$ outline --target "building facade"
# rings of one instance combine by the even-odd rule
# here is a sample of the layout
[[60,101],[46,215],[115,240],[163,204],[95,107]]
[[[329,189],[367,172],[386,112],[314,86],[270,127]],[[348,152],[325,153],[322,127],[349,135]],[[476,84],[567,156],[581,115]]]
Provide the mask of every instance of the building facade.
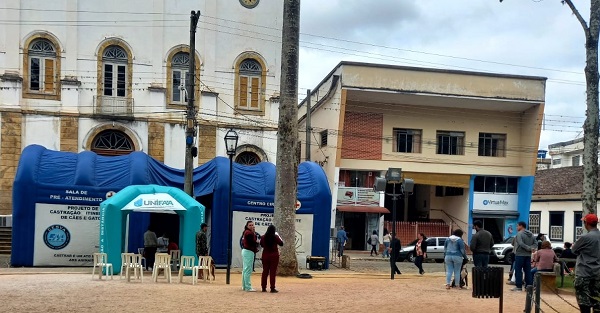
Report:
[[555,168],[575,166],[581,166],[583,163],[583,147],[584,149],[583,137],[571,140],[552,144],[548,146],[549,152],[551,159],[551,163],[550,168]]
[[[21,150],[29,144],[39,144],[54,150],[76,152],[90,150],[102,155],[118,155],[140,150],[174,168],[184,168],[185,143],[185,112],[188,96],[186,80],[193,78],[196,84],[194,95],[197,114],[197,132],[193,139],[199,155],[194,160],[194,167],[226,152],[223,138],[228,128],[235,128],[240,136],[235,161],[251,165],[261,161],[275,161],[281,48],[281,35],[283,3],[267,1],[165,1],[69,1],[49,2],[37,0],[7,2],[0,10],[3,25],[0,36],[0,215],[11,213],[11,188]],[[190,10],[200,10],[201,14],[197,30],[195,51],[190,55]],[[194,73],[189,73],[190,56],[196,59]]]
[[582,215],[582,208],[581,195],[583,191],[583,166],[571,166],[567,167],[554,168],[537,172],[535,178],[535,186],[533,194],[529,219],[530,230],[535,233],[542,233],[547,234],[548,238],[554,243],[563,242],[574,242],[583,234]]
[[[380,205],[390,210],[394,209],[391,196],[372,194],[372,177],[383,176],[387,168],[402,168],[403,178],[412,178],[415,183],[414,191],[408,198],[407,209],[402,200],[397,201],[397,220],[420,221],[441,220],[467,231],[475,219],[483,220],[484,226],[499,240],[516,231],[516,221],[528,218],[536,164],[536,157],[545,100],[545,78],[405,67],[348,62],[342,62],[312,91],[309,135],[311,159],[322,165],[329,178],[333,196],[339,198],[332,206],[332,228],[343,224],[347,230],[359,234],[355,248],[363,248],[365,235],[377,228],[375,203],[379,195]],[[306,100],[299,105],[300,129],[306,129]],[[361,196],[370,203],[343,203],[349,194]],[[301,132],[302,160],[306,159],[306,139]],[[393,184],[388,184],[386,193],[393,193]],[[391,215],[384,212],[386,220],[391,220]]]

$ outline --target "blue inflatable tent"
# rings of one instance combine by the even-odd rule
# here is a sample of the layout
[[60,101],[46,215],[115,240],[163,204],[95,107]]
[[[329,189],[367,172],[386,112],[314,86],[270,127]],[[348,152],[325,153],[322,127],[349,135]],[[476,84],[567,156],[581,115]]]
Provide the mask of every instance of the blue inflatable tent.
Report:
[[[156,185],[183,188],[183,171],[171,168],[141,152],[134,152],[126,156],[104,157],[88,151],[77,153],[52,151],[38,145],[32,145],[23,149],[13,187],[13,232],[11,262],[12,266],[91,266],[92,253],[100,250],[98,245],[100,218],[99,205],[111,195],[131,185]],[[328,256],[331,212],[331,195],[325,174],[321,167],[311,161],[299,164],[298,183],[297,235],[296,242],[300,266],[306,255]],[[275,186],[275,165],[264,162],[253,166],[246,166],[234,163],[233,178],[233,246],[235,251],[245,220],[254,219],[258,230],[270,223],[272,218]],[[226,264],[227,254],[228,203],[229,189],[229,158],[217,157],[194,170],[194,195],[212,203],[202,203],[207,209],[206,216],[210,225],[210,254],[217,264]],[[143,234],[150,224],[150,213],[133,212],[129,215],[127,252],[137,252],[137,248],[143,247]]]

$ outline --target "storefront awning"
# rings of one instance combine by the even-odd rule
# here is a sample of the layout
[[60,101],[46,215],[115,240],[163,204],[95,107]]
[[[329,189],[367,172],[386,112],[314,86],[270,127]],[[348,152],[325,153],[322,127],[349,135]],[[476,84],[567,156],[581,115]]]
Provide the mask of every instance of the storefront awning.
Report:
[[378,206],[337,206],[337,210],[341,212],[345,212],[366,213],[376,213],[387,214],[391,212],[387,209],[388,208]]
[[451,174],[430,173],[416,172],[403,172],[403,178],[410,178],[414,180],[415,184],[425,185],[442,186],[450,187],[469,188],[470,179],[471,175]]
[[480,210],[474,209],[472,214],[473,218],[507,218],[505,217],[515,218],[519,216],[519,212],[515,211],[497,210]]

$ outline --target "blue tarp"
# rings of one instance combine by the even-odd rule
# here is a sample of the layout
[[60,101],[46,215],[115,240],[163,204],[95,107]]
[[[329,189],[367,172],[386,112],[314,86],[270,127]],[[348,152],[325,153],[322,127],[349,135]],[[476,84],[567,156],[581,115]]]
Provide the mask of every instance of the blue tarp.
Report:
[[[183,188],[184,172],[167,166],[142,152],[134,152],[126,156],[106,157],[87,151],[76,153],[53,151],[38,145],[32,145],[25,148],[22,152],[13,187],[13,232],[11,262],[12,266],[34,266],[34,252],[35,239],[36,204],[84,205],[97,206],[105,199],[108,192],[117,192],[130,185],[144,185],[153,184],[179,188]],[[196,197],[212,194],[211,231],[211,254],[217,264],[225,264],[227,256],[228,199],[229,191],[229,158],[217,157],[193,170],[194,193]],[[303,203],[297,214],[313,214],[312,255],[328,256],[331,212],[331,194],[324,171],[318,164],[310,162],[304,162],[299,165],[298,176],[298,199]],[[234,163],[233,180],[233,197],[234,209],[253,212],[272,212],[273,208],[242,206],[249,199],[274,202],[275,182],[275,165],[264,162],[253,166],[247,166]],[[130,214],[129,238],[142,238],[150,220],[146,213]]]

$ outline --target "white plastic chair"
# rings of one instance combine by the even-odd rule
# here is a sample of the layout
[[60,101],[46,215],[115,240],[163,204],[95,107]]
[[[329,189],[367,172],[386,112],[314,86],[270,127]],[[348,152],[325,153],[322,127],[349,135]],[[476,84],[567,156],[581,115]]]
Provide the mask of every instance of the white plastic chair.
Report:
[[129,266],[129,262],[131,261],[131,257],[130,256],[134,254],[132,253],[122,253],[121,256],[121,262],[120,279],[122,279],[123,275],[127,276],[126,274]]
[[203,280],[205,281],[208,279],[209,282],[211,282],[209,275],[213,274],[211,270],[212,257],[208,256],[199,256],[198,266],[194,266],[194,270],[196,278],[194,281],[195,283],[199,275],[199,271],[203,271]]
[[[107,254],[105,253],[94,253],[93,256],[93,265],[92,280],[94,276],[96,268],[100,269],[99,270],[99,279],[102,279],[103,268],[104,269],[106,270],[106,275],[108,276],[110,272],[111,280],[113,279],[113,268],[112,264],[107,262]],[[110,271],[109,273],[109,269],[110,267]]]
[[192,272],[192,284],[196,285],[197,277],[197,273],[195,269],[193,269],[197,266],[194,266],[195,261],[195,257],[193,256],[181,256],[181,261],[179,269],[179,282],[182,283],[183,281],[184,270],[191,270]]
[[131,275],[130,270],[133,269],[134,273],[134,278],[136,279],[140,279],[142,283],[143,281],[143,275],[142,256],[140,256],[142,255],[130,253],[132,254],[127,254],[127,261],[128,265],[126,269],[126,274],[127,282],[130,282]]
[[177,271],[180,264],[181,251],[179,250],[171,250],[170,253],[172,266],[171,269],[173,271]]
[[158,282],[158,277],[161,269],[163,270],[165,278],[167,279],[169,283],[171,283],[170,258],[171,258],[169,254],[163,253],[156,253],[155,260],[155,264],[153,268],[153,278],[154,282]]

